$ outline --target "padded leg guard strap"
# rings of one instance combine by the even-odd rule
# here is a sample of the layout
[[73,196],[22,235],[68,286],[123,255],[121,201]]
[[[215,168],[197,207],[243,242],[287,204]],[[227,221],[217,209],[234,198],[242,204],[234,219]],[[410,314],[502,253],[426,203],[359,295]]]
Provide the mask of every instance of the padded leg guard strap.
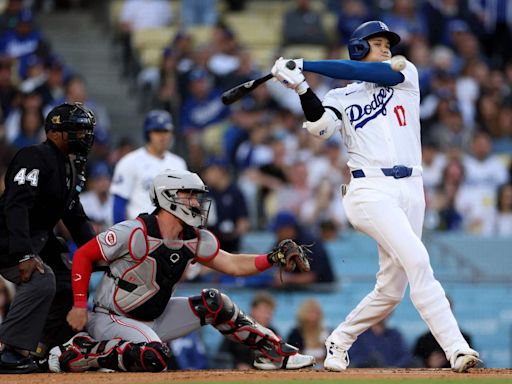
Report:
[[276,362],[282,361],[284,357],[293,355],[297,353],[298,349],[290,345],[283,342],[280,337],[269,329],[264,327],[242,311],[238,307],[227,295],[221,293],[216,289],[204,289],[201,294],[202,295],[189,298],[189,302],[193,311],[200,319],[202,325],[211,324],[230,340],[246,345],[251,349],[256,350],[264,356]]

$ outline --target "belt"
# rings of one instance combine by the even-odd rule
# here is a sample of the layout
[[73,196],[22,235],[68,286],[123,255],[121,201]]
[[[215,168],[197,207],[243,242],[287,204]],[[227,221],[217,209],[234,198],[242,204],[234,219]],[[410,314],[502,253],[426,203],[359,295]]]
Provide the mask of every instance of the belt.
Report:
[[422,168],[418,166],[416,167],[407,167],[402,165],[398,165],[391,168],[385,168],[369,167],[361,169],[352,170],[351,173],[354,178],[373,177],[391,176],[397,179],[414,176],[421,176],[422,172]]

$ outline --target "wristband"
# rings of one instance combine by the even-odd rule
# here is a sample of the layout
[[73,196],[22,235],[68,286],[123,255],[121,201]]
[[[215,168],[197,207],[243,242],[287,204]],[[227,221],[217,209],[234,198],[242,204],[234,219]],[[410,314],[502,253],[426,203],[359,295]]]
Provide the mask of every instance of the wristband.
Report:
[[299,96],[305,94],[309,88],[308,82],[304,81],[298,85],[295,89],[295,90]]
[[36,255],[34,254],[27,254],[25,255],[17,262],[22,263],[36,257]]
[[259,255],[255,257],[254,262],[256,269],[258,269],[258,271],[264,271],[272,267],[272,264],[269,262],[267,253],[262,255]]

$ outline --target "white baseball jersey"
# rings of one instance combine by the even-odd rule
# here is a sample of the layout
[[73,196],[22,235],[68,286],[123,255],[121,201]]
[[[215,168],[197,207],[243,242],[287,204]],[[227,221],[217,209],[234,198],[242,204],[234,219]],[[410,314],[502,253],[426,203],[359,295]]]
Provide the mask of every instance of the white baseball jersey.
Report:
[[[442,287],[434,276],[427,251],[421,240],[425,203],[421,170],[421,148],[419,110],[420,98],[417,69],[409,60],[402,72],[405,77],[403,83],[390,87],[364,82],[353,83],[344,88],[336,89],[326,95],[322,105],[337,109],[341,114],[342,121],[337,124],[348,150],[348,163],[353,176],[343,200],[344,209],[353,227],[377,240],[379,255],[379,270],[375,287],[330,335],[325,344],[333,343],[346,352],[361,333],[389,315],[402,299],[409,285],[411,300],[449,359],[460,351],[473,354],[460,331]],[[396,178],[384,170],[398,165],[414,168],[410,175]]]
[[404,82],[392,87],[381,87],[374,83],[362,82],[355,82],[345,87],[331,90],[324,98],[323,105],[335,108],[342,114],[342,122],[339,127],[348,150],[348,165],[352,170],[368,167],[392,167],[396,165],[421,166],[421,149],[419,111],[420,98],[417,69],[411,62],[407,61],[407,65],[402,73],[405,77]]
[[158,158],[150,154],[144,146],[131,152],[123,157],[116,166],[110,191],[112,195],[117,195],[128,200],[126,219],[135,219],[139,213],[146,212],[150,213],[154,208],[149,197],[149,191],[153,178],[162,171],[166,169],[187,170],[186,162],[180,157],[167,151],[162,158]]

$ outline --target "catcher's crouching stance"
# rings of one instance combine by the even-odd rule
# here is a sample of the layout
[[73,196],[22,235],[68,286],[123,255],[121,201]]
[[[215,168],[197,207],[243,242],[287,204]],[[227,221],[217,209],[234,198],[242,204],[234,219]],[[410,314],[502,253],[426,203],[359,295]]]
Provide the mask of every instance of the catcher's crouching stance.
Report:
[[[197,262],[223,273],[241,276],[255,274],[276,265],[290,271],[297,267],[305,271],[309,270],[307,248],[285,239],[272,252],[262,255],[246,254],[234,255],[219,249],[218,241],[210,231],[200,228],[205,224],[208,215],[209,201],[201,196],[208,190],[197,174],[184,171],[167,170],[154,178],[150,196],[157,209],[151,214],[142,214],[135,220],[128,220],[115,225],[79,249],[75,254],[72,273],[73,279],[74,306],[66,318],[73,329],[80,331],[86,326],[89,334],[80,333],[65,344],[50,350],[49,365],[52,372],[66,371],[77,372],[101,368],[123,371],[161,371],[166,369],[170,352],[165,343],[191,332],[206,324],[212,325],[226,337],[256,350],[255,368],[266,370],[303,368],[314,364],[314,357],[298,354],[297,349],[282,341],[280,337],[248,316],[226,295],[213,288],[202,290],[200,295],[188,298],[171,296],[176,284],[182,276],[189,262]],[[93,262],[105,260],[109,267],[96,291],[93,312],[87,312],[87,290]]]

